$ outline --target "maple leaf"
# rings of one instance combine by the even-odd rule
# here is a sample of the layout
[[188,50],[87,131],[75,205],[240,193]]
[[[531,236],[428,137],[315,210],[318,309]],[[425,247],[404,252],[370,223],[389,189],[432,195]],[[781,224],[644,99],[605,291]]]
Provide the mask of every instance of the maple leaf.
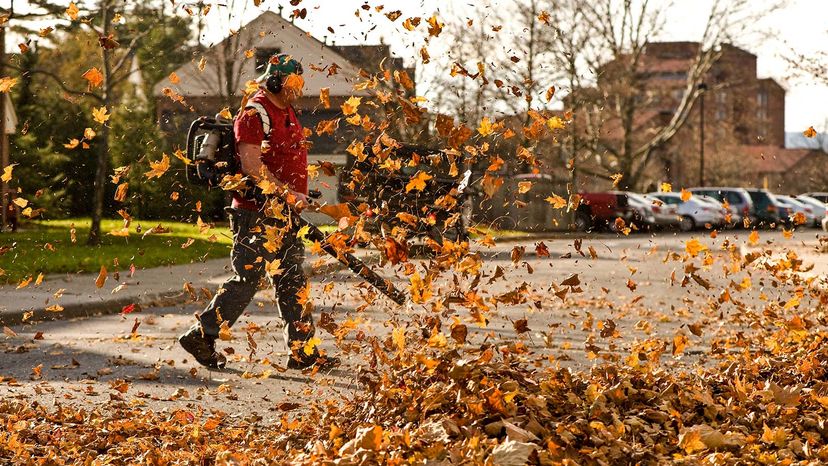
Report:
[[817,132],[812,125],[810,127],[806,129],[803,133],[804,136],[808,138],[813,138],[817,136]]
[[149,161],[149,163],[151,170],[143,174],[149,179],[156,178],[160,178],[169,168],[170,164],[170,160],[167,154],[162,154],[162,159],[156,162]]
[[492,124],[488,117],[483,117],[478,128],[478,131],[481,136],[485,137],[490,135],[494,132]]
[[504,183],[504,179],[500,177],[493,176],[488,173],[486,173],[481,183],[486,197],[490,199],[494,196]]
[[105,106],[98,108],[93,108],[92,112],[93,118],[97,123],[103,124],[110,118],[111,114],[108,114]]
[[703,251],[707,251],[708,247],[700,242],[700,241],[694,238],[689,240],[685,243],[685,248],[687,253],[694,257],[698,256],[699,253]]
[[610,177],[613,183],[613,188],[617,188],[623,176],[621,173],[617,173],[610,176]]
[[429,26],[428,30],[429,36],[434,37],[438,36],[441,32],[443,28],[443,23],[440,23],[436,15],[436,14],[427,20]]
[[554,117],[549,118],[546,122],[547,127],[551,130],[564,129],[566,126],[563,120],[556,116],[552,116]]
[[84,79],[89,82],[89,89],[93,89],[103,84],[103,74],[97,68],[93,67],[85,71],[81,76]]
[[532,186],[533,185],[531,181],[523,181],[518,183],[518,193],[523,194],[531,190]]
[[344,115],[349,116],[347,115],[352,115],[356,113],[361,103],[361,97],[351,96],[341,106]]
[[546,201],[556,209],[561,209],[567,206],[567,201],[563,198],[555,194],[551,194],[553,195],[545,198],[545,202]]
[[74,21],[78,19],[79,10],[75,3],[74,2],[70,2],[69,6],[66,8],[65,12],[70,19]]
[[317,337],[312,337],[305,342],[303,346],[303,351],[305,355],[313,355],[316,351],[317,346],[322,343],[321,339]]
[[272,261],[266,261],[265,267],[265,271],[271,276],[275,276],[280,274],[284,271],[281,268],[281,259],[275,259]]
[[16,85],[18,81],[18,78],[6,77],[2,77],[4,78],[0,78],[0,93],[8,93],[12,87]]
[[180,79],[178,75],[174,72],[171,72],[168,78],[169,80],[172,84],[176,84],[180,83]]
[[324,107],[324,108],[329,109],[331,105],[330,102],[330,88],[325,87],[320,89],[319,100],[320,98],[320,103],[322,103]]
[[17,164],[12,164],[3,168],[3,173],[0,177],[0,181],[8,183],[12,179],[12,175],[13,169]]
[[413,177],[412,177],[406,186],[406,192],[410,192],[411,190],[422,191],[426,186],[426,181],[432,179],[432,176],[421,170]]
[[680,197],[682,201],[686,202],[690,200],[692,196],[692,192],[689,191],[683,188],[682,188],[681,192]]
[[667,193],[672,192],[673,189],[671,184],[666,182],[662,182],[660,185],[660,191],[663,192]]

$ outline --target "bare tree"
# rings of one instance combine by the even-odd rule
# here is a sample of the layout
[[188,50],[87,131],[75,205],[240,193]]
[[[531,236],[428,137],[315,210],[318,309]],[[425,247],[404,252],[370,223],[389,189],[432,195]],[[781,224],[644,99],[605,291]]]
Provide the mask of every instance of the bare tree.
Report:
[[[566,104],[572,104],[576,121],[570,130],[572,152],[591,158],[596,175],[608,177],[620,172],[622,187],[635,187],[641,184],[643,175],[659,149],[669,142],[686,123],[700,94],[705,91],[704,83],[711,69],[721,56],[723,45],[745,30],[761,12],[748,12],[748,0],[715,0],[710,10],[694,56],[689,64],[680,97],[669,113],[650,119],[645,127],[641,126],[644,111],[651,107],[652,99],[662,97],[647,91],[648,77],[645,72],[647,47],[663,32],[669,5],[655,6],[649,1],[605,0],[597,2],[579,2],[572,0],[553,0],[548,11],[553,26],[560,25],[553,48],[557,63],[564,66],[572,89]],[[705,89],[711,91],[730,84],[721,82]],[[583,83],[583,75],[595,77],[593,83]]]

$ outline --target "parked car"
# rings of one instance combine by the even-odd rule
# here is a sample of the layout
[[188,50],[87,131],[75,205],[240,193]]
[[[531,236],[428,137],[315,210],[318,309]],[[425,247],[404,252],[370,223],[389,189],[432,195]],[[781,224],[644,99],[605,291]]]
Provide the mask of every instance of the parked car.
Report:
[[723,224],[725,220],[725,215],[722,207],[717,200],[700,195],[695,195],[686,201],[682,201],[680,193],[673,193],[657,192],[648,195],[662,201],[667,205],[675,206],[677,214],[680,220],[678,225],[681,231],[690,231],[698,227],[709,224],[714,226],[718,226]]
[[718,201],[722,204],[726,204],[730,209],[730,223],[734,225],[743,224],[743,219],[748,218],[752,224],[755,220],[754,207],[751,196],[744,188],[724,187],[698,187],[689,189],[693,194],[708,196]]
[[810,205],[814,210],[814,214],[816,218],[815,225],[817,227],[819,227],[823,219],[828,216],[828,204],[810,196],[806,195],[799,195],[794,198],[803,203]]
[[753,203],[754,208],[753,212],[756,223],[762,226],[770,226],[779,224],[783,224],[787,222],[789,213],[787,208],[777,200],[774,194],[764,189],[750,188],[746,190],[749,194]]
[[824,203],[828,203],[828,192],[810,192],[808,193],[807,193],[802,194],[815,199],[816,199]]
[[[790,196],[784,195],[776,195],[776,198],[788,208],[788,215],[787,219],[790,223],[796,225],[798,224],[810,226],[818,223],[813,207],[797,200]],[[801,214],[804,220],[801,222],[796,219],[797,214]]]
[[651,207],[651,203],[636,193],[617,191],[610,191],[606,192],[580,192],[581,202],[576,212],[575,219],[575,225],[578,230],[583,231],[607,227],[614,231],[616,224],[616,219],[620,218],[628,225],[633,224],[639,227],[644,227],[655,224],[655,219]]
[[679,225],[681,217],[678,214],[677,210],[678,206],[666,203],[663,200],[648,194],[646,195],[642,195],[650,204],[655,221],[655,225],[659,227],[675,227]]

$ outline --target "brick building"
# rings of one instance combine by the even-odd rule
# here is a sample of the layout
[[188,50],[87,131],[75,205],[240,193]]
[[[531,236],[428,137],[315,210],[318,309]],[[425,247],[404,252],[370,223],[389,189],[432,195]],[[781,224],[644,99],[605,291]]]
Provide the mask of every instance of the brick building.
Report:
[[[801,188],[824,188],[821,181],[804,173],[802,183],[790,185],[791,176],[776,176],[803,170],[816,159],[822,160],[821,152],[785,149],[785,89],[772,78],[757,77],[757,56],[731,44],[722,44],[720,56],[702,81],[706,90],[694,106],[686,123],[669,142],[656,150],[646,167],[640,188],[647,190],[655,188],[662,182],[669,182],[677,187],[688,187],[700,184],[764,187],[781,192],[794,192]],[[699,51],[700,44],[696,42],[655,42],[647,45],[641,57],[638,77],[645,83],[636,98],[640,104],[634,119],[635,132],[643,135],[667,124],[685,92],[689,72]],[[619,122],[609,118],[603,125],[602,134],[611,143],[620,131]],[[605,189],[607,183],[596,179],[584,179],[585,189]],[[702,123],[704,127],[704,173],[701,173],[701,147]],[[601,70],[610,74],[613,66],[612,61]]]

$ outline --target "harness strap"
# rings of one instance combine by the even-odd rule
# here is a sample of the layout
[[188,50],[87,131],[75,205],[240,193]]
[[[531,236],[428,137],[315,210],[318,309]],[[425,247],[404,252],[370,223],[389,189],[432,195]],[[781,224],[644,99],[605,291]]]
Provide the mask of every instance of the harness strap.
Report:
[[264,134],[264,139],[267,141],[270,135],[271,126],[271,122],[268,114],[264,106],[257,102],[248,102],[244,109],[252,108],[256,110],[261,121]]

